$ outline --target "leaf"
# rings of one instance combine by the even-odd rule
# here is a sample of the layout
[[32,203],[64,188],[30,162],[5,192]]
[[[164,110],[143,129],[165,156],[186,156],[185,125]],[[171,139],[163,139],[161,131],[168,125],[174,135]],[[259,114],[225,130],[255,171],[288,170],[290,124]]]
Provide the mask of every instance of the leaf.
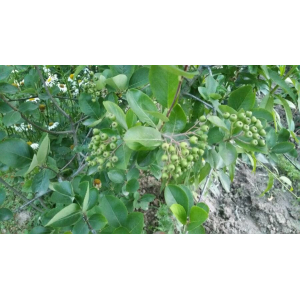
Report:
[[29,234],[49,234],[51,231],[51,229],[43,227],[44,226],[38,226],[34,227],[31,231],[30,229]]
[[82,207],[82,211],[85,213],[88,209],[89,205],[89,197],[90,199],[89,192],[89,182],[87,181],[83,181],[85,182],[81,182],[79,186],[80,190],[86,191],[85,192],[85,194]]
[[49,200],[54,203],[67,204],[71,204],[73,202],[71,198],[60,193],[55,191],[56,192],[53,192]]
[[198,222],[202,224],[208,219],[208,212],[202,208],[198,206],[194,206],[191,208],[190,217],[190,222]]
[[128,128],[126,121],[126,118],[124,113],[122,109],[114,103],[110,101],[104,101],[103,104],[106,110],[110,113],[114,115],[115,115],[117,121],[123,128],[127,130]]
[[152,127],[156,127],[157,122],[158,124],[158,119],[147,113],[146,111],[149,111],[158,112],[158,110],[156,106],[153,102],[147,95],[140,91],[135,89],[130,89],[126,94],[126,98],[129,104],[129,105],[133,111],[142,122],[152,126]]
[[265,193],[269,191],[272,187],[274,182],[274,178],[273,174],[269,172],[269,178],[268,182],[267,187],[260,195],[261,196],[265,195]]
[[74,78],[76,78],[82,70],[85,70],[83,69],[87,66],[85,65],[78,65],[75,70],[74,75],[73,79]]
[[0,130],[0,141],[4,139],[7,135],[5,131],[4,130]]
[[187,214],[183,206],[179,204],[175,203],[170,206],[170,209],[177,219],[178,221],[184,225],[186,224],[187,220]]
[[48,156],[50,149],[50,140],[48,135],[47,133],[41,144],[38,150],[37,155],[37,160],[40,166],[41,165],[46,161],[46,160]]
[[81,210],[78,204],[73,203],[64,208],[55,215],[45,226],[57,227],[61,227],[70,226],[74,224],[82,217]]
[[45,193],[48,189],[50,182],[51,171],[47,169],[42,169],[41,171],[34,176],[32,183],[32,191],[37,195],[35,196],[39,196]]
[[5,140],[0,142],[0,162],[14,168],[23,168],[30,165],[33,155],[33,151],[31,147],[23,140],[19,139],[7,139]]
[[119,74],[119,75],[106,79],[106,84],[109,85],[115,89],[119,91],[123,91],[127,88],[127,84],[128,80],[127,76],[123,74]]
[[152,91],[158,102],[165,108],[170,108],[173,101],[177,90],[179,81],[178,76],[159,66],[151,66],[149,75],[149,79]]
[[161,65],[160,67],[163,69],[168,71],[168,72],[173,74],[177,76],[182,76],[190,79],[197,75],[199,75],[199,73],[198,71],[188,72],[181,69],[174,65]]
[[236,138],[235,141],[235,143],[247,151],[259,152],[264,154],[268,154],[268,150],[266,146],[262,147],[253,145],[248,142],[244,141],[240,138],[241,139]]
[[146,67],[142,67],[140,68],[134,72],[130,80],[129,84],[129,88],[136,88],[144,86],[149,83],[149,68]]
[[121,74],[125,74],[129,80],[134,72],[135,68],[135,66],[133,65],[110,65],[109,68],[111,69],[113,77],[114,76]]
[[110,180],[115,183],[123,183],[125,180],[125,175],[124,171],[115,169],[114,170],[110,170],[107,174]]
[[35,153],[32,159],[31,163],[28,170],[26,171],[25,175],[26,175],[28,174],[38,166],[41,164],[38,163],[37,156]]
[[169,120],[170,119],[161,113],[156,111],[151,111],[145,110],[146,113],[154,117],[163,121],[164,122],[168,122]]
[[229,193],[230,191],[230,186],[231,182],[229,176],[226,174],[225,174],[223,170],[218,170],[218,175],[221,183],[226,192]]
[[205,234],[205,230],[203,226],[202,226],[200,222],[192,222],[188,224],[187,229],[189,234]]
[[104,194],[100,195],[100,204],[99,206],[103,215],[104,215],[107,220],[109,225],[115,227],[120,227],[126,221],[128,213],[126,208],[122,201],[119,199],[111,195],[102,195]]
[[138,179],[140,175],[140,171],[137,168],[133,168],[129,170],[126,176],[126,177],[128,181],[134,178],[137,179]]
[[137,117],[132,110],[133,109],[129,109],[126,114],[126,123],[128,127],[129,128],[130,128],[136,125],[137,121]]
[[185,210],[187,213],[189,210],[189,201],[187,196],[184,190],[180,187],[176,185],[170,184],[165,189],[164,193],[166,204],[170,207],[174,204],[180,204]]
[[11,66],[0,65],[0,81],[4,81],[5,80],[9,77],[11,73],[14,68]]
[[15,111],[11,111],[7,113],[6,113],[2,120],[4,125],[8,127],[13,125],[20,121],[22,118],[19,112]]
[[117,169],[126,170],[132,153],[133,151],[130,149],[124,144],[123,144],[116,150],[115,154],[118,158],[118,162],[116,163],[114,163],[115,168]]
[[254,107],[255,103],[255,95],[253,91],[252,87],[247,85],[239,88],[231,93],[228,101],[228,105],[238,111],[239,110],[243,108],[245,110],[250,110]]
[[100,119],[101,115],[100,105],[99,102],[92,102],[92,96],[86,93],[81,93],[78,100],[80,109],[83,113],[94,118],[95,119]]
[[72,233],[75,234],[88,234],[90,230],[89,230],[88,226],[84,220],[83,219],[83,218],[77,222],[74,226],[72,230]]
[[128,229],[130,234],[140,234],[143,232],[144,222],[144,216],[142,213],[138,212],[133,212],[129,214],[126,220],[122,225]]
[[0,208],[0,221],[7,221],[11,219],[12,217],[13,219],[13,213],[8,209],[4,208]]
[[185,128],[187,121],[186,115],[180,105],[176,105],[173,109],[170,115],[169,120],[168,122],[164,124],[163,131],[163,132],[172,133],[179,133]]
[[156,148],[160,145],[161,145],[162,141],[161,133],[155,129],[149,127],[139,126],[138,126],[130,128],[124,135],[124,140],[127,146],[131,149],[136,151],[145,150],[152,150]]
[[[282,79],[278,73],[270,69],[268,69],[269,75],[273,82],[283,89],[283,90],[287,92],[294,101],[296,101],[296,96],[286,82]],[[278,96],[277,94],[276,96]]]
[[93,214],[89,219],[89,221],[91,225],[92,228],[97,231],[98,230],[102,230],[100,229],[104,228],[107,223],[107,221],[105,217],[101,214]]
[[207,143],[210,145],[216,144],[222,141],[225,135],[222,131],[220,131],[219,127],[211,127],[209,130],[207,135],[208,135]]
[[279,95],[276,95],[277,97],[281,102],[285,110],[287,121],[289,129],[289,130],[294,131],[295,127],[295,125],[293,119],[293,115],[290,107],[289,106],[287,101]]
[[38,105],[36,103],[32,102],[24,102],[26,103],[22,103],[19,107],[19,111],[23,113],[24,113],[36,110],[38,107]]
[[207,212],[207,214],[209,214],[209,210],[210,212],[208,205],[204,204],[206,203],[200,202],[196,204],[198,205],[197,206],[201,208]]
[[6,193],[4,189],[2,188],[0,188],[0,206],[2,206],[6,198]]
[[0,93],[7,94],[14,94],[18,92],[19,91],[17,87],[14,86],[7,83],[0,83]]
[[290,142],[280,142],[282,143],[277,143],[271,150],[272,153],[286,153],[294,149],[294,144]]
[[215,94],[218,86],[218,82],[213,78],[214,77],[210,75],[208,76],[207,76],[205,84],[206,84],[206,88],[208,95],[213,94]]
[[136,192],[139,188],[139,181],[138,183],[137,179],[133,178],[129,180],[126,185],[126,191],[130,193],[132,193]]
[[191,208],[193,207],[194,203],[194,198],[192,193],[189,187],[186,186],[181,184],[182,185],[179,185],[182,190],[184,191],[188,199],[188,207],[187,216],[189,216]]
[[120,228],[116,228],[113,233],[114,234],[129,234],[130,233],[128,229],[124,227],[118,227]]
[[264,119],[268,121],[273,121],[273,116],[271,112],[266,109],[262,108],[254,108],[252,111],[253,114],[251,114],[257,118],[262,119]]
[[237,158],[237,152],[235,147],[229,142],[224,142],[219,145],[219,153],[221,156],[226,166],[227,166],[235,162]]
[[74,199],[74,195],[73,188],[70,182],[68,181],[60,181],[62,182],[52,183],[49,186],[50,189],[59,193],[63,195],[72,199],[72,200]]
[[271,148],[274,147],[277,141],[277,137],[278,138],[274,128],[271,127],[268,131],[266,137],[266,143],[270,149]]
[[228,132],[229,130],[226,125],[219,117],[215,116],[208,116],[207,119],[213,124],[223,129]]

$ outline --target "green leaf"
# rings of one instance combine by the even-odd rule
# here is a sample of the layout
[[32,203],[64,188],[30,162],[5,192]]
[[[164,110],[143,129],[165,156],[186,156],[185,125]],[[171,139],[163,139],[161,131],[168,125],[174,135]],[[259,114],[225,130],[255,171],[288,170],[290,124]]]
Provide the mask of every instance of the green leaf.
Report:
[[228,101],[228,105],[238,111],[239,110],[243,108],[245,110],[250,110],[254,107],[255,103],[255,95],[251,86],[244,86],[239,88],[231,93]]
[[205,84],[206,84],[206,90],[208,94],[208,95],[215,94],[218,86],[218,82],[212,77],[214,76],[209,76],[211,75],[207,76]]
[[176,105],[173,109],[170,115],[169,120],[168,122],[164,124],[163,131],[163,132],[172,133],[179,133],[185,128],[187,121],[185,112],[183,110],[180,105]]
[[188,199],[188,207],[187,216],[189,216],[191,208],[193,207],[194,203],[194,198],[192,193],[189,187],[186,186],[181,184],[182,185],[179,185],[182,190],[184,191]]
[[58,192],[53,192],[49,200],[54,203],[67,204],[71,204],[73,202],[71,198],[62,194]]
[[137,126],[129,129],[124,136],[124,140],[127,146],[131,149],[136,151],[145,150],[153,150],[156,148],[160,145],[161,145],[162,141],[161,133],[155,129],[148,127],[141,126]]
[[126,185],[126,191],[130,193],[132,193],[136,192],[139,188],[139,181],[138,183],[137,179],[133,178],[129,180]]
[[136,168],[133,168],[129,170],[126,176],[128,181],[134,178],[137,179],[138,179],[140,175],[140,171]]
[[128,229],[124,227],[118,227],[120,228],[116,228],[113,233],[114,234],[129,234],[130,233]]
[[101,115],[100,105],[99,102],[92,102],[92,96],[86,93],[81,93],[78,100],[80,109],[83,113],[97,120],[98,119],[100,119]]
[[123,183],[125,180],[125,175],[124,171],[115,169],[114,170],[110,170],[107,174],[110,180],[115,183]]
[[213,124],[223,129],[228,132],[229,130],[226,125],[219,117],[215,116],[208,116],[208,118],[207,119]]
[[140,151],[137,156],[137,164],[141,167],[145,167],[151,165],[155,160],[155,154],[157,154],[153,151]]
[[218,176],[223,187],[228,194],[230,191],[230,186],[231,182],[229,176],[222,170],[218,170]]
[[23,140],[19,139],[6,139],[5,141],[1,141],[0,144],[0,162],[14,168],[23,168],[30,165],[33,155],[33,151],[31,147]]
[[118,158],[118,162],[116,163],[114,163],[115,168],[117,169],[126,170],[132,153],[133,151],[130,149],[124,144],[123,144],[116,150],[115,154]]
[[95,231],[103,229],[107,223],[107,221],[105,217],[101,214],[93,214],[89,219],[91,226]]
[[127,88],[127,84],[128,80],[127,76],[123,74],[119,74],[119,75],[106,79],[106,84],[109,85],[115,89],[119,91],[123,91]]
[[46,160],[49,154],[50,148],[50,140],[48,135],[47,133],[41,144],[38,150],[37,155],[37,160],[39,164],[40,165],[41,165],[46,162]]
[[187,229],[189,234],[205,234],[205,230],[203,226],[202,226],[200,222],[192,222],[188,224]]
[[198,222],[202,224],[208,219],[208,212],[202,208],[198,206],[194,206],[191,208],[190,217],[190,222]]
[[266,146],[262,147],[255,146],[246,141],[244,141],[241,139],[236,138],[235,141],[235,143],[247,151],[259,152],[264,154],[268,154],[268,150]]
[[34,227],[31,231],[30,229],[29,234],[49,234],[51,231],[51,229],[43,227],[44,226],[38,226]]
[[291,98],[295,101],[296,101],[296,96],[286,82],[282,79],[278,73],[270,69],[268,69],[270,78],[272,79],[272,81],[280,87],[289,94]]
[[82,207],[82,211],[85,213],[88,209],[89,205],[89,197],[90,199],[89,192],[89,182],[87,181],[83,181],[85,182],[81,182],[79,186],[80,190],[85,191],[85,194]]
[[197,75],[199,75],[199,73],[198,71],[188,72],[181,69],[174,65],[161,65],[160,67],[165,70],[172,74],[176,75],[177,76],[182,76],[190,79]]
[[74,199],[74,195],[73,188],[70,182],[68,181],[61,181],[63,182],[51,183],[49,186],[50,189],[59,193],[63,195],[72,199],[72,200]]
[[126,123],[128,127],[129,128],[130,128],[136,125],[137,121],[137,117],[132,110],[133,109],[129,109],[126,114]]
[[15,111],[11,111],[7,113],[6,113],[2,120],[4,125],[8,127],[13,125],[20,121],[22,118],[19,112]]
[[197,206],[201,208],[207,212],[207,214],[209,214],[209,210],[210,212],[208,205],[204,204],[206,203],[200,202],[196,204],[198,205]]
[[187,214],[183,206],[179,204],[175,203],[170,206],[170,209],[177,219],[178,221],[184,225],[186,224],[187,220]]
[[7,83],[0,83],[0,93],[9,94],[14,94],[18,92],[19,91],[17,87],[14,86]]
[[74,226],[72,230],[72,233],[75,234],[88,234],[90,230],[89,230],[88,226],[84,220],[83,219],[83,218],[77,222]]
[[140,91],[135,89],[132,89],[127,92],[126,97],[127,100],[129,105],[133,111],[142,122],[152,126],[155,127],[158,122],[158,119],[147,113],[147,111],[158,112],[158,110],[156,106],[152,100],[147,95]]
[[207,141],[209,145],[217,144],[218,143],[222,141],[225,135],[222,131],[220,131],[219,127],[211,127],[208,132],[208,137]]
[[82,217],[81,210],[78,204],[73,203],[64,208],[55,215],[45,226],[57,227],[61,227],[70,226],[74,224]]
[[7,79],[10,75],[14,68],[11,66],[0,65],[0,81],[3,81]]
[[272,153],[286,153],[294,149],[294,144],[290,142],[280,142],[282,143],[277,143],[271,150]]
[[2,206],[6,198],[6,193],[4,189],[2,188],[0,188],[0,206]]
[[140,68],[134,72],[130,80],[129,84],[129,88],[136,88],[144,86],[149,83],[149,68],[146,67],[142,67]]
[[37,155],[35,153],[32,159],[31,163],[28,170],[26,171],[25,175],[27,175],[28,174],[38,166],[40,165],[37,159]]
[[219,153],[223,160],[226,166],[227,166],[235,162],[237,158],[237,152],[235,147],[229,142],[224,142],[219,145]]
[[126,121],[125,115],[122,109],[114,103],[110,101],[104,101],[103,104],[106,110],[110,113],[114,115],[115,115],[117,121],[123,128],[127,130],[128,128]]
[[48,189],[50,182],[51,171],[47,169],[42,169],[41,171],[34,176],[32,183],[32,191],[37,195],[35,196],[39,196],[45,193]]
[[138,212],[133,212],[129,214],[126,220],[122,225],[128,229],[130,234],[140,234],[143,232],[144,222],[144,216],[142,213]]
[[0,141],[4,139],[7,135],[5,131],[4,130],[0,130]]
[[83,69],[87,66],[85,65],[78,65],[75,70],[74,75],[73,79],[74,78],[76,78],[82,70],[85,70]]
[[110,65],[109,68],[111,69],[113,77],[114,76],[121,74],[125,74],[129,80],[134,72],[135,68],[135,66],[133,65]]
[[0,221],[7,221],[11,219],[12,217],[13,219],[13,213],[8,209],[4,208],[0,208]]
[[174,99],[177,89],[179,81],[178,76],[159,66],[151,66],[150,72],[149,75],[149,79],[152,91],[158,102],[165,108],[169,108],[171,105]]
[[252,110],[253,114],[251,114],[257,118],[262,119],[264,119],[268,121],[273,121],[273,117],[272,113],[267,110],[268,109],[260,108],[255,108]]
[[218,108],[220,111],[220,112],[225,113],[227,112],[231,114],[237,114],[237,111],[231,107],[226,105],[219,105]]
[[164,122],[168,122],[169,120],[170,119],[166,117],[166,116],[159,112],[155,111],[151,111],[145,110],[145,111],[147,114],[152,116],[163,121]]
[[293,119],[293,115],[290,107],[289,106],[287,101],[279,95],[276,95],[277,97],[281,102],[285,110],[287,121],[289,129],[289,130],[294,131],[295,127],[295,125]]
[[99,206],[103,215],[104,215],[107,220],[109,225],[115,227],[120,227],[126,221],[128,213],[126,208],[123,202],[119,199],[111,195],[100,195],[100,204]]
[[23,113],[29,112],[33,111],[38,108],[38,105],[36,103],[32,102],[24,102],[26,103],[22,103],[19,107],[19,111]]
[[260,195],[261,196],[265,195],[265,193],[269,191],[272,187],[274,182],[274,178],[273,174],[269,172],[269,178],[268,182],[267,187]]
[[164,193],[166,204],[170,207],[174,204],[180,204],[185,210],[187,213],[189,210],[189,201],[187,196],[185,192],[181,187],[176,185],[170,184],[165,189]]
[[278,138],[274,128],[271,127],[268,131],[266,137],[266,143],[270,149],[271,148],[274,147],[277,141],[277,137]]

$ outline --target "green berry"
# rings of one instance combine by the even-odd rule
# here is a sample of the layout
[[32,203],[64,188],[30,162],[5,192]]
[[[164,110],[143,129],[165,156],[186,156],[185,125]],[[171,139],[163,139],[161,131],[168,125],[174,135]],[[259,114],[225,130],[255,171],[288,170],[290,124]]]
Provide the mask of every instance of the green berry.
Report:
[[245,133],[246,137],[251,138],[253,135],[254,134],[250,131],[249,131]]
[[108,162],[106,165],[106,166],[108,169],[112,167],[113,166],[111,162]]
[[259,140],[258,141],[259,146],[265,146],[266,142],[265,144],[265,140],[261,139]]
[[168,161],[168,156],[166,155],[162,155],[161,160],[164,162]]
[[184,156],[188,156],[190,152],[189,151],[188,149],[184,149],[183,151],[182,149],[182,155]]
[[259,140],[260,139],[260,135],[258,133],[254,133],[253,136],[253,138]]
[[116,148],[116,144],[114,143],[110,143],[110,145],[109,145],[111,150],[114,150]]
[[230,117],[230,113],[226,112],[224,114],[223,112],[223,116],[226,120],[227,119]]
[[256,123],[256,126],[258,130],[261,130],[263,127],[264,126],[260,123]]
[[246,113],[245,113],[247,117],[251,118],[252,114],[252,112],[250,111],[246,111]]
[[113,164],[114,163],[118,162],[118,157],[117,156],[113,156],[112,159]]
[[104,165],[104,159],[102,158],[98,158],[97,160],[98,164],[102,165],[103,163]]
[[206,143],[202,142],[201,141],[198,145],[200,149],[205,150],[206,146]]
[[180,145],[181,149],[186,149],[188,146],[189,145],[185,142],[181,142]]
[[173,162],[178,161],[179,157],[175,154],[171,156],[171,159]]
[[97,168],[98,171],[102,171],[103,170],[103,166],[101,165],[100,164]]
[[199,139],[195,136],[191,136],[193,137],[190,137],[189,141],[191,142],[189,143],[196,144],[197,144],[198,140]]
[[109,113],[108,116],[108,117],[111,121],[115,121],[116,118],[114,114]]
[[255,126],[251,127],[250,129],[253,133],[257,133],[258,130],[257,129]]
[[208,135],[207,134],[203,134],[200,138],[201,141],[207,141],[208,137]]
[[199,149],[195,147],[193,148],[192,149],[192,153],[194,154],[198,154],[199,150]]
[[177,166],[175,170],[175,171],[177,174],[181,174],[182,172],[181,168],[179,167],[181,166]]
[[94,128],[93,131],[93,135],[96,135],[100,133],[100,130],[96,128]]
[[235,122],[237,119],[237,115],[235,114],[231,114],[230,117],[230,121]]
[[262,130],[260,130],[259,134],[264,137],[265,135],[266,137],[266,132],[263,128]]
[[251,121],[252,123],[256,123],[257,122],[257,118],[254,116],[252,116]]
[[101,151],[105,151],[106,149],[106,145],[105,144],[101,144],[99,148],[100,148]]
[[188,161],[193,161],[193,157],[194,159],[193,155],[189,155],[187,158]]
[[200,157],[197,153],[195,156],[194,154],[194,160],[197,161],[198,161]]
[[167,151],[169,149],[170,145],[167,143],[163,143],[162,145],[162,149],[165,151]]
[[169,177],[167,173],[163,172],[162,175],[162,179],[168,179]]
[[205,117],[204,115],[200,117],[199,120],[201,122],[205,122],[206,120],[206,115]]
[[246,118],[246,114],[244,113],[239,113],[238,115],[238,119],[242,121],[244,121]]
[[249,131],[249,125],[244,124],[246,125],[243,126],[243,130],[248,131]]
[[103,141],[107,139],[108,138],[107,134],[103,133],[100,135],[101,140],[103,140]]
[[174,146],[172,144],[169,148],[169,152],[172,154],[176,152],[176,150]]
[[112,136],[111,139],[112,142],[115,142],[117,140],[116,136]]
[[104,151],[106,152],[103,152],[103,157],[105,158],[109,157],[110,153],[108,151]]
[[175,166],[172,164],[171,163],[168,167],[168,170],[172,172],[173,171],[175,170]]
[[245,123],[249,125],[250,123],[251,125],[251,120],[248,116],[245,120]]
[[251,142],[252,145],[257,146],[258,145],[258,141],[255,139],[254,138]]
[[243,128],[244,125],[243,122],[239,121],[238,120],[235,124],[235,126],[239,128]]
[[183,167],[187,167],[188,164],[187,159],[182,159],[180,162],[181,166]]
[[203,125],[199,128],[203,131],[206,132],[209,130],[209,126],[205,125]]
[[199,131],[196,131],[196,134],[200,136],[201,136],[205,133],[201,130],[197,130]]
[[113,128],[115,128],[119,125],[118,124],[117,122],[113,122],[112,125]]

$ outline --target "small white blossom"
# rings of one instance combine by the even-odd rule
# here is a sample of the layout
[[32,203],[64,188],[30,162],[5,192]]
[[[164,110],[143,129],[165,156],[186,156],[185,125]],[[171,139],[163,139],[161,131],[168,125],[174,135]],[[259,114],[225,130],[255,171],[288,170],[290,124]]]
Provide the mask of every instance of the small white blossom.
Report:
[[21,123],[20,125],[15,125],[11,127],[15,129],[15,131],[20,132],[31,130],[32,130],[32,125],[30,124]]
[[47,80],[46,81],[46,85],[51,87],[55,85],[58,80],[58,79],[56,74],[53,75],[49,74],[49,76]]
[[67,86],[64,84],[57,83],[59,84],[57,85],[61,92],[66,93],[67,91]]
[[31,148],[35,150],[39,148],[39,144],[37,143],[32,143],[30,146]]
[[59,123],[58,122],[54,122],[54,124],[52,121],[50,124],[49,122],[48,130],[51,130],[56,128],[57,126],[58,128]]
[[12,70],[11,73],[18,73],[20,71],[16,70]]
[[43,66],[43,71],[48,74],[50,73],[50,69],[45,66]]
[[40,99],[38,98],[28,98],[30,99],[26,100],[26,102],[31,102],[38,103],[39,100],[40,102]]

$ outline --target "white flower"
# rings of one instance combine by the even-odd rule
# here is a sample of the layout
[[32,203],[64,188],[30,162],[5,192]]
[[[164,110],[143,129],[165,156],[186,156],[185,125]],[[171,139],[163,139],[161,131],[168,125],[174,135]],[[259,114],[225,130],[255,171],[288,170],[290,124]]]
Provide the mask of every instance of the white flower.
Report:
[[74,79],[74,74],[70,74],[69,78],[68,76],[68,81],[72,83],[73,83]]
[[84,74],[89,74],[90,72],[91,71],[87,68],[84,69]]
[[46,81],[46,85],[51,87],[55,85],[58,79],[57,80],[57,75],[55,74],[53,75],[49,74],[49,76],[47,80]]
[[32,143],[30,146],[31,148],[35,150],[39,148],[39,144],[37,143]]
[[40,102],[40,99],[38,98],[28,98],[30,99],[26,100],[26,102],[31,102],[38,103],[39,100]]
[[54,124],[52,121],[50,124],[49,122],[48,130],[51,130],[56,128],[57,126],[58,128],[59,123],[58,122],[54,122]]
[[48,68],[44,65],[43,67],[43,71],[48,74],[50,73],[50,69]]
[[67,91],[67,86],[64,84],[57,83],[59,84],[57,85],[61,92],[66,93]]
[[32,130],[32,125],[30,124],[21,123],[20,125],[15,125],[11,127],[15,129],[15,131],[20,132],[31,130]]
[[12,70],[11,73],[18,73],[20,71],[16,70]]

